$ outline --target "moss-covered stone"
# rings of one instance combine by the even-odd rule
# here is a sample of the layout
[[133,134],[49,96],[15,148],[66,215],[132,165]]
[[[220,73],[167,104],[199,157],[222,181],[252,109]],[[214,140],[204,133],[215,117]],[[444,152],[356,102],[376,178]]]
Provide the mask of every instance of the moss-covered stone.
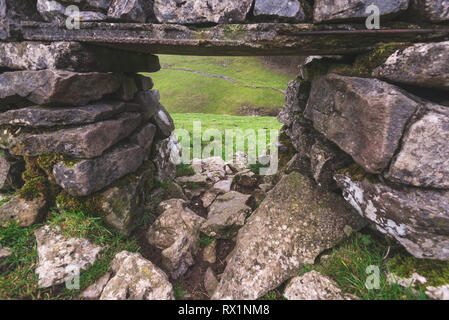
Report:
[[373,70],[384,63],[395,51],[405,48],[411,45],[410,43],[398,43],[394,43],[382,44],[376,47],[375,49],[368,53],[358,56],[352,66],[352,67],[347,66],[334,68],[333,71],[335,73],[347,76],[367,77],[371,77]]
[[365,179],[372,183],[376,183],[380,182],[377,175],[366,172],[361,166],[356,163],[354,163],[349,166],[345,168],[343,168],[337,171],[337,174],[342,174],[350,176],[352,181],[361,181]]
[[297,152],[293,145],[291,140],[285,132],[284,130],[281,130],[279,137],[279,141],[283,146],[285,149],[280,152],[279,153],[279,162],[278,166],[280,170],[285,167],[290,160]]
[[427,279],[426,286],[440,286],[449,284],[449,261],[442,261],[426,259],[418,259],[410,255],[404,254],[397,254],[390,259],[389,258],[388,265],[389,271],[400,277],[407,278],[411,277],[413,273],[417,273]]

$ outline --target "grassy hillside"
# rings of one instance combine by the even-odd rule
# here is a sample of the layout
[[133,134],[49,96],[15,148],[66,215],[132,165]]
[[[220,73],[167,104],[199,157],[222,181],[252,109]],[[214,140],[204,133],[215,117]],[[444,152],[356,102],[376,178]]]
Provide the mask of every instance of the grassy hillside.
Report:
[[[268,69],[257,57],[207,57],[159,55],[163,70],[150,74],[155,83],[155,88],[160,90],[162,103],[171,113],[201,113],[238,115],[241,107],[245,106],[251,108],[271,110],[281,108],[284,102],[283,93],[273,89],[285,90],[287,84],[293,76]],[[239,83],[232,82],[228,80],[180,70],[173,70],[173,68],[187,68],[194,71],[198,71],[213,75],[219,75],[231,78]],[[246,86],[256,86],[265,88],[250,88]]]

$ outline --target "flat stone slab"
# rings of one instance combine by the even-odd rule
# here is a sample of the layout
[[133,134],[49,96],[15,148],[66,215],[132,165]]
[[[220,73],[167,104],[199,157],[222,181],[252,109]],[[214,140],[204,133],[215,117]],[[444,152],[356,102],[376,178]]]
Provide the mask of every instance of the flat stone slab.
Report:
[[137,145],[133,144],[123,143],[111,149],[100,157],[94,159],[84,160],[78,162],[72,166],[67,165],[61,162],[56,164],[53,169],[53,174],[58,185],[59,185],[72,196],[87,196],[97,191],[101,190],[115,181],[128,174],[136,171],[142,164],[145,157],[145,153],[143,149]]
[[117,101],[106,101],[79,107],[57,108],[31,107],[9,110],[0,114],[0,125],[14,125],[37,128],[38,127],[48,127],[74,125],[88,124],[108,119],[115,115],[125,111],[132,112],[141,110],[140,106],[136,104]]
[[140,124],[140,113],[124,113],[115,119],[107,120],[80,127],[60,130],[48,133],[36,134],[25,134],[15,139],[9,149],[12,154],[24,156],[37,156],[43,154],[63,154],[78,158],[94,158],[102,155],[104,151],[130,135]]
[[[114,24],[102,22],[82,22],[80,30],[68,30],[64,27],[60,27],[54,24],[24,21],[21,25],[21,29],[24,39],[35,41],[77,41],[100,44],[110,47],[132,51],[156,54],[188,54],[214,56],[227,55],[246,55],[250,56],[259,55],[267,56],[272,55],[325,55],[358,53],[370,50],[378,43],[399,42],[415,42],[447,35],[448,31],[410,31],[413,27],[408,29],[406,25],[403,30],[381,33],[371,30],[366,30],[366,25],[327,25],[272,23],[261,23],[232,25],[222,24],[212,27],[191,27],[175,24],[132,24],[124,23]],[[402,32],[407,28],[407,33]]]
[[160,70],[160,66],[158,57],[150,54],[142,54],[83,44],[76,42],[56,42],[52,43],[32,42],[14,42],[10,43],[0,43],[0,67],[12,70],[32,70],[55,69],[82,72],[155,72]]
[[119,89],[121,83],[120,79],[117,75],[105,73],[76,73],[67,71],[55,70],[42,70],[40,71],[24,71],[6,72],[0,75],[0,106],[10,104],[25,105],[34,104],[50,106],[63,106],[84,105],[92,101],[99,100],[104,96],[114,92]]

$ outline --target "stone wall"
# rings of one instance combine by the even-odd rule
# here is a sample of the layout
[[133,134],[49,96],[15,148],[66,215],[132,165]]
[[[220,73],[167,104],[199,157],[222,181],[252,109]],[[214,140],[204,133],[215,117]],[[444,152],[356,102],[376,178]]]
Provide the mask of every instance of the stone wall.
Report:
[[[126,234],[132,231],[142,216],[146,193],[151,190],[154,176],[158,174],[162,178],[174,170],[166,170],[169,153],[162,157],[156,147],[162,148],[170,142],[170,135],[174,128],[172,118],[159,102],[159,92],[153,89],[153,80],[136,72],[154,72],[160,70],[159,59],[155,56],[94,47],[72,42],[39,43],[35,42],[0,43],[0,68],[9,72],[0,73],[0,124],[1,128],[0,187],[2,191],[19,191],[12,201],[17,212],[11,216],[11,208],[0,207],[0,222],[18,217],[22,225],[32,224],[41,219],[41,209],[55,206],[67,210],[81,210],[86,209],[104,217],[107,223]],[[23,214],[27,209],[17,210],[18,205],[26,206],[27,201],[34,204],[36,208],[27,210],[31,218]]]
[[378,230],[393,237],[416,257],[449,260],[449,82],[449,41],[436,43],[382,45],[352,62],[338,57],[308,57],[302,69],[302,76],[289,84],[286,97],[286,105],[278,117],[283,124],[283,134],[288,136],[297,152],[287,166],[287,170],[298,170],[314,179],[323,188],[343,193],[346,200],[363,216],[375,224]]

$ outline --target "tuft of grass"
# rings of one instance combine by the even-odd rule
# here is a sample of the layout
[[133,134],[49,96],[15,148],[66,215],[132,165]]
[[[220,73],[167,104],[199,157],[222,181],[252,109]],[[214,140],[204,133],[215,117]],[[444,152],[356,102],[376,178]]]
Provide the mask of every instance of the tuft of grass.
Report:
[[201,234],[199,239],[198,240],[198,244],[202,247],[206,247],[211,244],[214,240],[212,237],[207,236],[203,234]]
[[173,285],[173,288],[175,300],[183,300],[185,299],[185,295],[187,292],[182,288],[182,284],[181,283],[177,283]]
[[[347,293],[353,294],[365,300],[423,300],[427,299],[423,291],[413,292],[411,288],[403,288],[396,284],[388,284],[386,274],[388,270],[387,266],[384,262],[384,258],[388,248],[388,244],[382,239],[375,239],[369,234],[355,233],[332,251],[326,261],[314,266],[314,269],[336,281],[342,290]],[[379,268],[379,289],[367,289],[366,282],[369,276],[373,275],[373,272],[366,269],[371,266],[375,266]]]
[[191,165],[180,163],[182,164],[177,165],[176,168],[176,176],[178,177],[189,176],[193,176],[195,173],[194,169],[190,166]]

